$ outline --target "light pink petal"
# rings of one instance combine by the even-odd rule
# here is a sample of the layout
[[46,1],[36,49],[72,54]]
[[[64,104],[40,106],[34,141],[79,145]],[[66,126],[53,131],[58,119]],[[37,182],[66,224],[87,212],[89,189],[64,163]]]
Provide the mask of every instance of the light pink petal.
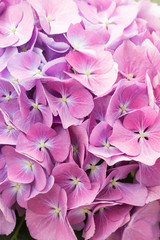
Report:
[[46,175],[43,169],[40,165],[35,163],[34,170],[33,169],[34,173],[34,177],[35,181],[34,184],[35,188],[39,191],[42,191],[45,187],[47,182]]
[[146,107],[141,110],[138,110],[131,113],[127,115],[125,119],[124,120],[123,124],[125,128],[133,131],[136,130],[140,131],[141,130],[143,131],[148,127],[154,123],[158,115],[158,114],[155,110],[150,107]]
[[[33,2],[29,0],[29,3],[34,7],[38,14],[40,19],[40,23],[44,31],[48,34],[57,34],[67,32],[68,29],[71,23],[73,24],[77,23],[81,21],[81,19],[78,13],[78,9],[74,1],[70,0],[63,0],[60,2],[57,0],[52,0],[54,1],[48,0],[47,1],[41,0],[40,4],[38,0],[37,0]],[[64,8],[68,8],[68,12],[64,11]],[[49,21],[48,22],[47,17],[49,17]],[[61,14],[58,13],[61,12]],[[65,18],[65,23],[64,21]]]
[[16,201],[16,190],[15,190],[11,187],[7,188],[2,192],[2,198],[6,205],[10,208]]
[[72,125],[78,125],[83,121],[72,116],[67,105],[65,104],[67,103],[62,103],[60,108],[58,110],[59,115],[61,119],[64,130],[65,129],[71,126]]
[[119,202],[124,203],[131,205],[138,206],[144,206],[145,202],[146,204],[146,200],[148,193],[147,188],[142,185],[138,184],[133,184],[121,183],[117,183],[117,189],[121,192],[122,196],[122,197],[119,201]]
[[137,156],[133,157],[134,160],[150,166],[154,165],[156,161],[160,156],[160,153],[156,151],[155,152],[151,145],[149,141],[150,140],[140,139],[140,141],[141,153]]
[[[51,147],[49,147],[49,149],[52,155],[56,161],[60,162],[64,161],[67,157],[69,153],[70,141],[70,137],[68,131],[61,128],[56,128],[57,135],[50,141]],[[63,150],[62,152],[62,148],[63,146]]]
[[137,140],[137,138],[134,133],[128,130],[123,127],[119,120],[117,120],[113,126],[113,132],[111,136],[109,138],[109,142],[113,145],[115,146],[123,152],[129,155],[130,155],[134,156],[139,155],[141,150]]
[[12,164],[8,169],[8,177],[11,181],[23,183],[31,183],[34,179],[34,175],[31,169],[28,170],[26,166],[22,164],[18,163],[20,164]]
[[93,109],[94,104],[93,101],[91,94],[86,90],[82,88],[78,90],[73,92],[73,94],[68,99],[69,103],[68,104],[69,110],[72,116],[78,118],[82,118],[90,114],[90,113]]
[[[32,77],[36,75],[36,71],[38,68],[40,64],[41,60],[39,56],[39,55],[34,52],[30,50],[26,52],[22,52],[14,55],[9,61],[7,66],[9,71],[15,78],[20,79],[28,78]],[[16,66],[15,64],[16,61]]]
[[148,166],[144,164],[139,164],[139,169],[136,174],[136,180],[142,184],[148,187],[152,187],[155,186],[160,185],[160,177],[159,173],[160,165],[160,160],[159,158],[153,166]]
[[3,235],[8,235],[14,230],[16,223],[16,217],[14,211],[9,209],[6,205],[4,201],[3,201],[1,197],[0,200],[0,217],[1,221],[0,228],[0,234]]

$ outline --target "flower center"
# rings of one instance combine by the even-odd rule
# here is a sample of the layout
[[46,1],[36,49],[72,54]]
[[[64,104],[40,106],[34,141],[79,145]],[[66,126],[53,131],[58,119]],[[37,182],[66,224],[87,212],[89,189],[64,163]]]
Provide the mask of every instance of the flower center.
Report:
[[11,31],[14,35],[15,34],[17,29],[14,27],[11,29]]
[[5,98],[8,102],[11,98],[11,97],[8,93],[8,96],[7,94]]
[[31,168],[32,168],[32,167],[34,164],[32,162],[28,161],[27,164],[28,167]]
[[46,146],[45,142],[43,141],[41,141],[39,147],[39,148],[44,149]]
[[110,144],[108,141],[104,144],[104,148],[105,147],[109,149],[111,145]]
[[39,107],[39,105],[34,103],[33,106],[34,109],[38,109]]
[[36,76],[37,75],[41,73],[40,69],[36,69],[35,72]]
[[89,209],[87,208],[85,208],[83,209],[84,213],[88,213]]
[[16,189],[19,190],[21,189],[21,184],[17,183],[15,186]]
[[73,145],[73,154],[76,154],[78,150],[78,147],[75,145]]
[[88,78],[89,77],[91,73],[89,72],[91,71],[86,71],[85,74]]
[[129,73],[128,75],[130,78],[134,78],[134,77],[133,73]]
[[109,183],[111,184],[114,189],[117,183],[116,180],[112,179],[113,180]]
[[10,125],[8,125],[7,128],[9,131],[13,130],[14,128]]
[[142,131],[140,131],[139,134],[140,138],[145,138],[146,137],[146,133]]
[[61,101],[63,102],[67,102],[67,98],[64,96],[62,96]]
[[47,21],[50,23],[52,20],[53,19],[49,16],[47,16]]
[[95,170],[96,169],[96,165],[92,164],[91,163],[90,168],[91,170]]
[[127,108],[125,105],[120,105],[120,110],[121,108],[122,113],[126,112]]
[[80,181],[76,178],[75,177],[72,181],[74,185],[78,185]]
[[107,20],[106,19],[105,24],[107,28],[110,23],[109,20]]
[[57,214],[60,214],[61,210],[60,208],[55,208],[54,212]]

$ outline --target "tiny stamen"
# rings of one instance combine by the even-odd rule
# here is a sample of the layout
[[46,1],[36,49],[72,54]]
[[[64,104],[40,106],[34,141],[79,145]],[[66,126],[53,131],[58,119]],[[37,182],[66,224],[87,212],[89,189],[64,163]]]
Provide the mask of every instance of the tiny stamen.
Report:
[[33,106],[34,109],[38,109],[39,107],[39,105],[34,103]]
[[108,141],[104,144],[104,148],[105,147],[109,149],[111,145],[110,144]]
[[91,73],[89,72],[91,71],[86,71],[85,74],[88,78],[89,77]]
[[123,114],[124,111],[125,113],[127,109],[128,108],[124,105],[120,105],[120,108]]
[[54,212],[57,214],[60,214],[61,210],[60,208],[55,208]]
[[80,181],[76,178],[75,177],[72,181],[74,185],[78,185]]
[[91,163],[90,168],[91,170],[95,170],[96,169],[96,165],[92,164]]
[[67,102],[67,99],[64,95],[61,99],[62,102]]
[[11,31],[14,35],[15,34],[17,29],[14,27],[11,29]]
[[13,130],[14,128],[10,125],[8,125],[7,128],[9,131]]
[[36,69],[38,70],[35,70],[35,74],[40,74],[41,73],[40,69]]
[[8,101],[12,98],[11,97],[10,95],[6,95],[5,99]]
[[41,142],[39,146],[39,148],[44,149],[46,146],[45,142]]

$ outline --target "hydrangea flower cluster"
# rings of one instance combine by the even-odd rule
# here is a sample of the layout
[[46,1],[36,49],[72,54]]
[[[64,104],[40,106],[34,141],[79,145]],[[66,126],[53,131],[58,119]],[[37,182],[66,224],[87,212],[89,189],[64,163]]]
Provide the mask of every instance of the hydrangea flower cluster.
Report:
[[160,110],[160,7],[148,0],[142,0],[138,2],[131,0],[6,0],[0,0],[0,235],[8,235],[14,230],[16,223],[16,215],[25,216],[27,226],[32,237],[38,240],[77,240],[75,231],[81,231],[82,237],[86,240],[158,240],[160,235],[159,225],[160,215]]

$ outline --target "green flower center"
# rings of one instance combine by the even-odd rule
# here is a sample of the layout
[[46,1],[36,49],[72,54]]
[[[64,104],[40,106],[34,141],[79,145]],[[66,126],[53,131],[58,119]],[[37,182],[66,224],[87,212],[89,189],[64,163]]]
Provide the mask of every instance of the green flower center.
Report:
[[61,210],[60,208],[55,208],[54,212],[57,214],[60,214]]

